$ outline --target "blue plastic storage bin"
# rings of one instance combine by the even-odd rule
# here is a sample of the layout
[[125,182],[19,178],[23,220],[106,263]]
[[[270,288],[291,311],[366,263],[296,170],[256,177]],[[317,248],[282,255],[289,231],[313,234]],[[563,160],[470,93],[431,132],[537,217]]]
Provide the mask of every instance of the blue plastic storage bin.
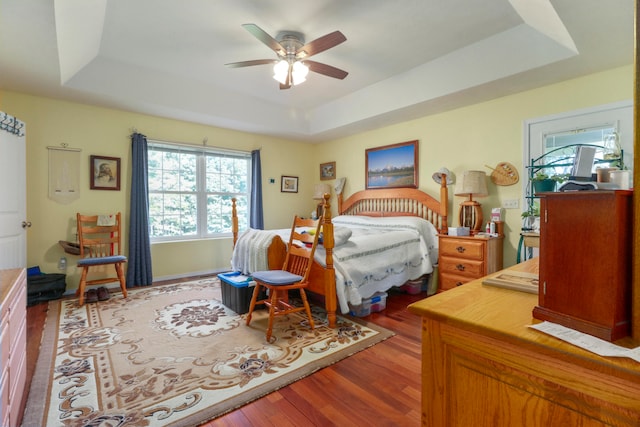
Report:
[[255,283],[250,276],[243,275],[239,272],[218,273],[218,277],[221,281],[222,299],[223,304],[240,315],[248,312],[251,299]]

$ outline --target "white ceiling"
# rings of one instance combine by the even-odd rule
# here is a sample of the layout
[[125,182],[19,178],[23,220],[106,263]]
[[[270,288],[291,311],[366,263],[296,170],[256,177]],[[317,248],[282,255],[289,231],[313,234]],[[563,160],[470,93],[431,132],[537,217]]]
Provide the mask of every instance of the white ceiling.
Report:
[[[627,64],[633,63],[633,0],[311,0],[303,1],[237,0],[1,0],[0,5],[0,88],[240,130],[312,142],[336,138]],[[310,73],[305,83],[287,90],[280,90],[268,65],[230,69],[223,64],[255,59],[276,59],[275,54],[240,25],[253,22],[274,37],[281,30],[302,32],[307,42],[339,29],[347,41],[312,58],[350,72],[344,81]]]

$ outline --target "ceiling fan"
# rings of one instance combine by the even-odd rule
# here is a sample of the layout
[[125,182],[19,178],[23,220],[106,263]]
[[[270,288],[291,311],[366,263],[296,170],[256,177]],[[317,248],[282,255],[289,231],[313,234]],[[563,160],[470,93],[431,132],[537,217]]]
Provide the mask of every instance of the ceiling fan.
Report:
[[276,39],[271,36],[255,24],[243,24],[242,26],[276,53],[278,59],[261,59],[224,64],[232,68],[244,67],[257,65],[274,64],[274,78],[280,82],[280,89],[286,89],[305,81],[307,73],[311,71],[334,78],[343,79],[349,74],[345,71],[332,66],[307,59],[312,56],[336,46],[347,39],[340,31],[335,31],[305,44],[304,37],[301,33],[290,31],[284,31],[279,33]]

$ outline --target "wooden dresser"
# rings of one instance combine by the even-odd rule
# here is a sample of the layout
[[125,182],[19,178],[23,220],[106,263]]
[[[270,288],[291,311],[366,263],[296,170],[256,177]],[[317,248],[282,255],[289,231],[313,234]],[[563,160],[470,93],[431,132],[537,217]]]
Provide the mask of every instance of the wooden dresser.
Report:
[[0,426],[20,426],[25,398],[24,394],[26,383],[26,275],[25,269],[10,269],[8,270],[0,270],[0,310],[1,314],[0,341],[1,374],[0,379]]
[[473,280],[502,269],[503,263],[503,237],[492,238],[482,237],[470,237],[439,235],[439,290],[443,291],[451,289]]
[[[409,311],[422,317],[422,425],[431,427],[594,426],[640,426],[640,363],[624,358],[604,358],[527,327],[538,320],[532,319],[532,310],[538,302],[538,295],[483,285],[480,279],[409,305]],[[537,272],[538,258],[503,270]],[[628,337],[616,343],[633,346]]]

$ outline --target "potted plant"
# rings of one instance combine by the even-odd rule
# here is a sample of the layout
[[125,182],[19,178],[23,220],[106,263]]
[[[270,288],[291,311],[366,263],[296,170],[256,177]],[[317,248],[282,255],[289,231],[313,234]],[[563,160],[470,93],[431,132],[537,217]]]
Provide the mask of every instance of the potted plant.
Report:
[[562,174],[548,175],[541,171],[536,173],[532,179],[532,183],[534,191],[534,193],[546,192],[550,192],[555,191],[556,185],[565,181],[569,178],[567,174]]
[[522,212],[521,216],[523,219],[523,223],[522,230],[527,231],[534,230],[535,221],[539,214],[539,209],[537,205],[531,205],[527,211]]

